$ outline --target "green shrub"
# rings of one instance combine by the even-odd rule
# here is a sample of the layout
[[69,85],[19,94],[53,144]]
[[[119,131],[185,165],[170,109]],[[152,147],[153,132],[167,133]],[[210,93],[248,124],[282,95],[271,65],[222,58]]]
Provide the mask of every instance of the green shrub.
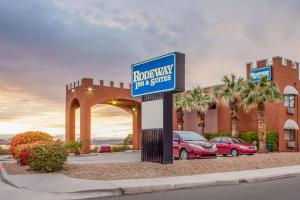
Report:
[[99,146],[95,146],[91,149],[91,153],[98,153],[99,151]]
[[278,141],[278,136],[277,132],[272,131],[268,131],[270,132],[267,132],[267,136],[266,141],[267,139],[266,143],[268,144],[272,144],[271,152],[272,151],[278,151],[278,144],[279,146]]
[[248,143],[251,143],[252,144],[255,140],[258,146],[258,133],[256,132],[241,132],[240,134],[240,138]]
[[30,169],[37,171],[44,172],[52,172],[61,170],[63,167],[63,165],[67,159],[67,155],[68,155],[67,151],[63,143],[59,142],[50,142],[52,143],[47,143],[35,146],[34,147],[30,149],[29,164]]
[[133,134],[128,134],[126,138],[123,140],[123,144],[126,145],[132,145],[133,143]]
[[82,147],[84,143],[84,142],[79,139],[75,140],[77,141],[71,141],[69,142],[65,145],[67,149],[71,151],[72,153],[73,151],[75,155],[80,155],[80,150]]
[[128,145],[116,145],[112,147],[112,152],[121,152],[129,150],[131,150],[131,147]]
[[0,147],[0,155],[9,155],[10,151],[10,149],[6,148]]
[[206,134],[204,135],[207,140],[210,140],[216,137],[229,136],[231,136],[231,132],[222,132],[218,133]]
[[[278,135],[276,132],[272,131],[268,131],[267,134],[266,143],[268,144],[272,144],[272,146],[271,151],[277,151],[278,149]],[[258,140],[259,140],[257,132],[250,131],[248,132],[240,132],[240,138],[248,143],[250,143],[252,144],[255,140],[257,145],[258,145]],[[224,136],[231,136],[231,133],[229,132],[226,132],[222,133],[206,134],[205,137],[209,140],[213,139],[212,138]]]

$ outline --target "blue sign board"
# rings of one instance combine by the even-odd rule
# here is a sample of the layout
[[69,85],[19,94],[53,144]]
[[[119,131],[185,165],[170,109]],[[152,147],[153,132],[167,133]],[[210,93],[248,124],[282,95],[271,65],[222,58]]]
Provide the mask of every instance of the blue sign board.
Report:
[[133,97],[141,96],[143,95],[176,90],[176,60],[177,56],[176,53],[172,53],[156,58],[145,61],[140,63],[134,64],[131,67],[132,72],[131,75],[131,92]]
[[269,66],[266,67],[257,69],[252,69],[250,72],[250,78],[251,82],[256,82],[261,81],[259,80],[263,77],[267,77],[268,80],[271,80],[271,67]]

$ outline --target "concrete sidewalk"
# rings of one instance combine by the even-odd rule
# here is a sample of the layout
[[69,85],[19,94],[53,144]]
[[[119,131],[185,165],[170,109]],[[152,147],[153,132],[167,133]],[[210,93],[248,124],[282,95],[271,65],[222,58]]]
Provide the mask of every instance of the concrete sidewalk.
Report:
[[221,185],[236,184],[243,182],[253,182],[273,179],[293,176],[300,173],[300,166],[288,166],[290,167],[285,167],[262,169],[252,170],[210,174],[187,176],[167,177],[163,178],[141,179],[114,180],[110,181],[85,180],[72,178],[61,174],[42,174],[20,175],[8,175],[5,170],[1,170],[3,178],[12,185],[18,188],[24,188],[40,192],[63,193],[87,193],[92,192],[105,193],[105,195],[113,195],[132,194],[176,189],[196,187],[204,187]]

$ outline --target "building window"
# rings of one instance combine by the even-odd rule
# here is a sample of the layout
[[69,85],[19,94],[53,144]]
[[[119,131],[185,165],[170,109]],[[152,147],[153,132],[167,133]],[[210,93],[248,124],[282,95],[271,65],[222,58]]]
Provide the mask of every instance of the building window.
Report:
[[295,95],[285,95],[284,98],[284,105],[285,107],[294,108],[295,106]]
[[286,129],[285,132],[284,139],[288,141],[295,141],[295,130]]

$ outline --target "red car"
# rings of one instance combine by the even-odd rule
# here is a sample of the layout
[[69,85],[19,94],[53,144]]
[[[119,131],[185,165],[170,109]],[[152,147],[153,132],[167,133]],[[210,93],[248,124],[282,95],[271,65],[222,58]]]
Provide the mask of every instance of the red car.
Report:
[[224,156],[231,155],[235,157],[235,156],[242,155],[252,155],[258,152],[256,145],[252,144],[249,144],[242,140],[238,138],[230,137],[216,137],[211,140],[212,143],[216,144],[218,150],[218,154],[220,154]]
[[104,144],[100,145],[100,147],[99,152],[102,153],[109,152],[107,153],[112,152],[112,149],[110,145],[106,144]]
[[173,157],[178,159],[185,160],[195,158],[207,158],[209,157],[216,158],[217,154],[217,150],[216,145],[210,142],[205,138],[197,133],[188,131],[174,131],[173,134]]

